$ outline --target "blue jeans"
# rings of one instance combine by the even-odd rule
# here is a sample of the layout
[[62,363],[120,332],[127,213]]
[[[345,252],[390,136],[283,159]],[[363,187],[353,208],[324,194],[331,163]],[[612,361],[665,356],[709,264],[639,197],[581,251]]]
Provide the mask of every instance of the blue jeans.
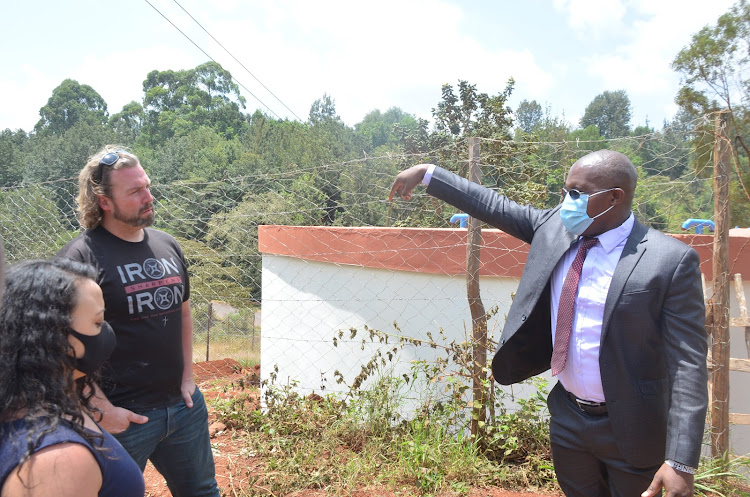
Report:
[[145,424],[132,424],[123,432],[115,436],[143,471],[149,458],[157,470],[165,479],[173,497],[220,497],[215,477],[215,469],[208,428],[208,413],[203,396],[197,387],[192,396],[194,407],[188,409],[183,400],[172,406],[138,413],[147,416],[150,420]]

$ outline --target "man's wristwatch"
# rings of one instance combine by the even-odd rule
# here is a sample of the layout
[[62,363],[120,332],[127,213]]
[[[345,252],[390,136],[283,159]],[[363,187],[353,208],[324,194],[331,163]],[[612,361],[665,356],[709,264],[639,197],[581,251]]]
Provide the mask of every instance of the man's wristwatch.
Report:
[[671,460],[667,460],[664,462],[676,470],[689,474],[694,475],[696,471],[695,468],[691,467],[675,461]]

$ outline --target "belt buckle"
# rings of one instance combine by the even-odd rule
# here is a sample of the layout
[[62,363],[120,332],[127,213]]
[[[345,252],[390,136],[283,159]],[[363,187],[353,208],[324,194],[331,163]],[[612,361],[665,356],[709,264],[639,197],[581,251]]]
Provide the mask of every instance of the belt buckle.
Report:
[[576,397],[575,401],[578,405],[580,409],[584,410],[588,408],[600,407],[600,403],[590,402]]
[[601,414],[595,411],[603,407],[602,403],[591,402],[575,397],[575,402],[581,411],[585,412],[592,415],[598,415]]

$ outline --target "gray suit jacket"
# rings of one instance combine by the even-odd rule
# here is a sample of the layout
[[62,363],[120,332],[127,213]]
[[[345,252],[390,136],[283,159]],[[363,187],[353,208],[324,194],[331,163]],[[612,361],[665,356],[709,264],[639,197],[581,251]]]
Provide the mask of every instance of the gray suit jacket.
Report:
[[[698,256],[694,249],[636,221],[616,268],[605,303],[599,362],[604,393],[619,449],[629,463],[637,467],[655,466],[667,459],[698,467],[707,406],[707,338],[704,325],[705,315]],[[449,203],[465,212],[530,244],[527,261],[492,363],[493,377],[501,384],[515,383],[549,369],[552,351],[550,303],[550,279],[556,264],[577,239],[565,229],[558,214],[559,208],[543,210],[517,204],[503,196],[437,167],[427,188],[428,193]]]

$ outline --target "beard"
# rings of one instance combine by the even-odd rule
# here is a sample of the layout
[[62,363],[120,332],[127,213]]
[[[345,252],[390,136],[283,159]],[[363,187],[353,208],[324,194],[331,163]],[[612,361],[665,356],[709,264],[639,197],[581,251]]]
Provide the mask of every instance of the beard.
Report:
[[[115,203],[113,206],[113,217],[118,220],[130,226],[138,228],[143,228],[151,226],[154,222],[155,218],[155,212],[153,208],[153,203],[149,203],[141,208],[137,214],[133,216],[128,216],[120,212]],[[151,213],[145,217],[142,216],[144,212],[149,209],[151,209]]]

